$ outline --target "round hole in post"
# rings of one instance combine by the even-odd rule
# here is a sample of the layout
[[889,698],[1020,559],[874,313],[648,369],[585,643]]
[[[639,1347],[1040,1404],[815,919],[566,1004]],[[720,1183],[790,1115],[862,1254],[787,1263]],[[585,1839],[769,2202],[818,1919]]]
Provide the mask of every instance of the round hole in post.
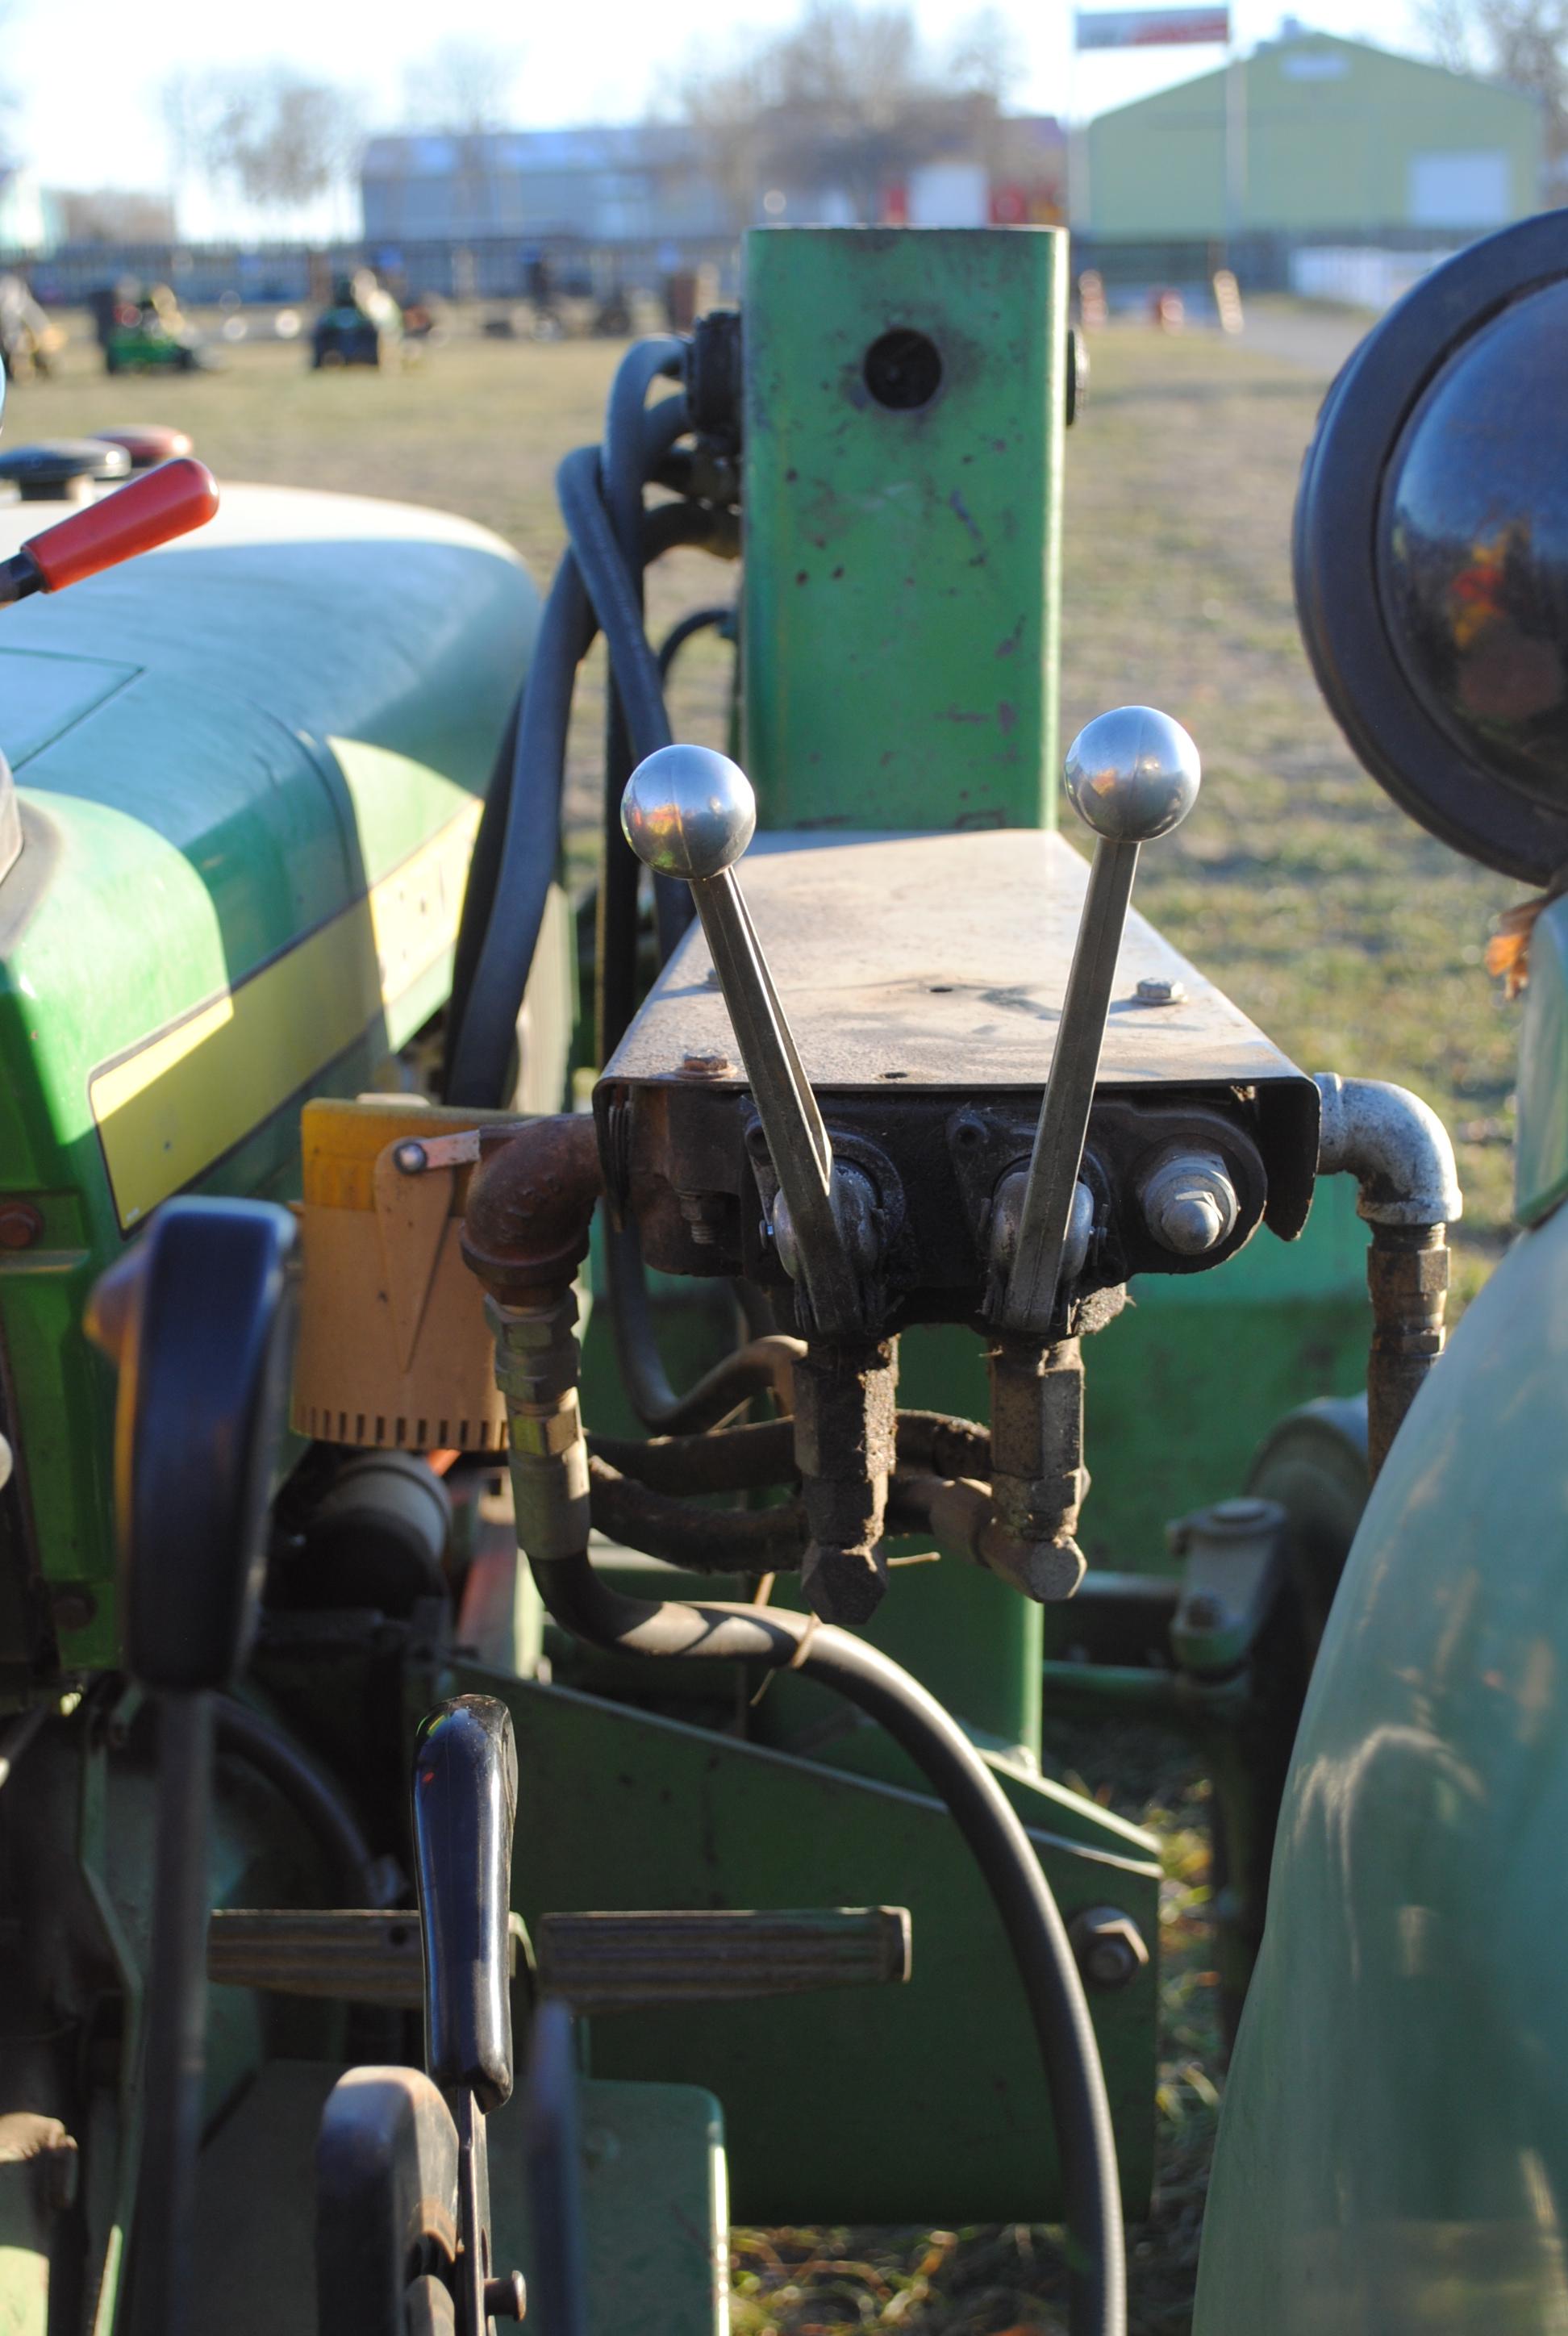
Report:
[[941,355],[935,342],[928,335],[910,327],[895,327],[878,337],[866,351],[862,371],[867,389],[877,403],[891,410],[913,411],[930,404],[940,388],[943,372]]

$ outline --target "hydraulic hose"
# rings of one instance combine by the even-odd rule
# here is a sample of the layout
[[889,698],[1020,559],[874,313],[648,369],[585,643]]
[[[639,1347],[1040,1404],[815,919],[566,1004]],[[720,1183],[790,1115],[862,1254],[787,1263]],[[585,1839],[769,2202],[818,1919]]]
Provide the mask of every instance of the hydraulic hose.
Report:
[[633,752],[639,761],[671,741],[656,656],[644,631],[640,600],[632,566],[622,554],[600,493],[599,450],[584,446],[565,456],[557,472],[558,497],[572,552],[608,648]]
[[[683,376],[690,344],[674,335],[657,335],[635,343],[618,365],[607,405],[601,460],[603,480],[612,530],[628,565],[635,561],[642,510],[643,485],[648,472],[681,431],[676,429],[663,443],[651,443],[646,401],[658,378]],[[654,433],[669,423],[667,408],[678,404],[685,423],[685,397],[664,400],[655,413],[662,418]]]
[[1125,2336],[1125,2255],[1115,2139],[1096,2038],[1073,1952],[1051,1891],[1021,1824],[984,1762],[950,1715],[908,1672],[850,1633],[778,1609],[640,1601],[617,1593],[597,1576],[585,1552],[531,1565],[546,1610],[561,1627],[599,1649],[655,1658],[684,1657],[795,1668],[840,1693],[887,1730],[916,1764],[947,1806],[986,1880],[1024,1986],[1047,2079],[1066,2197],[1069,2247],[1069,2336]]
[[336,1885],[346,1893],[342,1904],[375,1908],[385,1902],[385,1872],[373,1854],[355,1817],[316,1762],[281,1729],[249,1706],[228,1696],[215,1698],[217,1749],[239,1757],[262,1775],[294,1808],[320,1843],[334,1868]]
[[629,1223],[620,1228],[606,1226],[605,1261],[617,1353],[622,1381],[636,1413],[645,1426],[660,1433],[683,1434],[711,1427],[753,1396],[771,1392],[785,1411],[793,1409],[793,1364],[805,1354],[804,1342],[780,1333],[752,1340],[719,1363],[683,1396],[672,1387],[657,1349],[646,1278],[635,1230]]
[[[560,857],[561,783],[577,668],[594,638],[592,612],[576,561],[568,557],[560,564],[546,604],[518,720],[502,838],[494,857],[493,881],[466,995],[454,995],[454,1019],[444,1086],[448,1102],[488,1106],[500,1104],[515,1037],[516,1020]],[[471,921],[466,899],[458,945],[460,959]]]
[[[684,394],[648,413],[647,397],[657,378],[684,374],[688,344],[667,334],[636,343],[618,365],[610,390],[596,470],[610,533],[636,600],[638,635],[643,633],[642,575],[638,562],[646,483],[688,419]],[[599,985],[599,1060],[603,1063],[630,1020],[635,1006],[635,943],[640,871],[619,830],[619,803],[634,758],[630,737],[636,733],[625,704],[621,659],[610,638],[611,675],[607,704],[599,913],[599,959],[618,964],[628,952],[605,946],[609,936],[631,930],[631,980]],[[684,889],[655,878],[654,895],[661,963],[678,939],[690,912]]]
[[[774,1488],[795,1481],[794,1424],[788,1418],[733,1426],[703,1434],[662,1436],[647,1441],[589,1436],[590,1452],[619,1474],[663,1493],[688,1495]],[[910,1409],[897,1414],[896,1445],[900,1466],[906,1471],[945,1478],[987,1478],[991,1468],[989,1431],[975,1423],[932,1412]]]
[[[492,781],[470,872],[457,947],[444,1093],[449,1102],[483,1106],[502,1105],[521,1006],[560,852],[560,798],[576,671],[598,628],[575,559],[569,550],[557,571],[540,630],[509,757],[497,767],[507,774],[500,793]],[[645,565],[678,545],[701,545],[726,558],[739,550],[734,518],[694,503],[661,503],[647,515],[642,530]]]
[[612,1541],[692,1571],[735,1575],[799,1570],[810,1537],[803,1509],[798,1499],[778,1506],[752,1511],[714,1510],[654,1489],[622,1474],[600,1457],[590,1455],[588,1471],[593,1526]]
[[733,621],[735,612],[732,604],[724,604],[700,608],[688,614],[673,627],[661,644],[657,652],[658,667],[662,677],[667,681],[676,658],[687,642],[697,634],[707,629],[721,630]]
[[487,784],[479,825],[468,869],[453,958],[452,984],[447,1009],[449,1055],[463,1024],[482,946],[487,931],[495,896],[515,771],[523,691],[513,701]]

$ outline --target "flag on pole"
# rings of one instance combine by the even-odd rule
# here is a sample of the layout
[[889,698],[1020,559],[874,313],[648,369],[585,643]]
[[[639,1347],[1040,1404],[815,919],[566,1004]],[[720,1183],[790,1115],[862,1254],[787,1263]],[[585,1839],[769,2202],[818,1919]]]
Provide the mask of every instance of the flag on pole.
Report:
[[1231,34],[1229,5],[1080,12],[1075,17],[1075,46],[1078,51],[1115,49],[1174,44],[1229,44]]

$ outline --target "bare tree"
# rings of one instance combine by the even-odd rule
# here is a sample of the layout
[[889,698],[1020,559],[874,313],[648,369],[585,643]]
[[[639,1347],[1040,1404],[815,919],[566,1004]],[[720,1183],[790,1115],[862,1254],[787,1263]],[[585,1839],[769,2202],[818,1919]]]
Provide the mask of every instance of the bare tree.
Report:
[[357,105],[353,94],[338,85],[309,79],[280,64],[229,72],[176,73],[162,86],[162,109],[176,170],[236,191],[244,201],[262,210],[296,209],[339,186],[352,171],[361,141]]
[[687,71],[672,91],[676,111],[701,132],[710,167],[738,220],[753,217],[763,191],[779,184],[817,191],[833,188],[847,196],[862,219],[874,219],[881,192],[891,180],[955,146],[982,158],[988,155],[1003,96],[1018,77],[1018,58],[1004,20],[988,9],[962,26],[950,51],[933,55],[922,45],[910,8],[900,5],[855,5],[853,0],[813,0],[794,27],[742,44],[717,67],[706,62]]
[[472,136],[507,128],[521,63],[520,51],[468,37],[447,37],[405,75],[404,119],[408,126]]
[[1537,94],[1545,110],[1548,151],[1555,158],[1568,151],[1568,0],[1417,0],[1416,17],[1438,60],[1454,70],[1485,74]]

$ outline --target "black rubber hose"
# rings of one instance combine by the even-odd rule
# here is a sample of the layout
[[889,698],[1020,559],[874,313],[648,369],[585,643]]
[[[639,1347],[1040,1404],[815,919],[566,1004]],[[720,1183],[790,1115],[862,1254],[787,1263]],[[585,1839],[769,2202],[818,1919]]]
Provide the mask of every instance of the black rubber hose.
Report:
[[566,455],[557,472],[558,498],[571,549],[608,648],[616,687],[625,714],[631,751],[639,761],[671,741],[656,656],[644,633],[639,592],[632,566],[622,554],[600,492],[599,455],[597,448],[582,447]]
[[492,766],[467,873],[454,955],[446,1026],[450,1041],[461,1030],[495,894],[515,767],[523,693],[520,692],[512,705]]
[[[472,954],[472,973],[451,1037],[444,1094],[450,1103],[484,1106],[500,1105],[515,1040],[516,1020],[560,857],[562,774],[577,669],[594,637],[592,611],[576,560],[568,556],[560,563],[543,613],[519,719],[502,831],[481,941]],[[463,924],[470,922],[466,899]]]
[[590,1514],[593,1526],[613,1542],[696,1572],[732,1574],[799,1570],[809,1537],[803,1509],[798,1501],[756,1511],[712,1510],[652,1488],[621,1474],[601,1457],[589,1456]]
[[660,674],[667,682],[676,658],[687,643],[698,633],[707,629],[721,630],[731,622],[735,613],[732,603],[696,609],[681,619],[672,628],[658,648],[657,660]]
[[[589,1436],[590,1452],[619,1474],[657,1491],[680,1496],[765,1489],[787,1484],[797,1478],[793,1422],[788,1418],[733,1426],[703,1434],[663,1436],[648,1440]],[[929,1411],[903,1410],[897,1415],[897,1457],[901,1469],[944,1478],[989,1478],[991,1464],[989,1431],[978,1424]]]
[[263,1776],[295,1809],[321,1844],[333,1865],[337,1886],[346,1893],[340,1903],[347,1906],[375,1907],[384,1896],[383,1874],[355,1816],[315,1760],[278,1727],[249,1706],[230,1697],[215,1698],[217,1750],[239,1757]]
[[1074,1955],[1052,1893],[1021,1824],[991,1772],[953,1719],[914,1678],[852,1634],[778,1609],[638,1601],[611,1591],[583,1555],[531,1565],[546,1610],[560,1625],[593,1646],[617,1652],[794,1667],[840,1693],[882,1727],[914,1761],[947,1806],[983,1874],[1022,1980],[1047,2078],[1066,2200],[1068,2237],[1070,2336],[1125,2336],[1125,2265],[1115,2145],[1097,2045]]
[[635,1228],[629,1222],[619,1229],[607,1224],[605,1241],[606,1269],[618,1362],[623,1386],[640,1421],[659,1433],[686,1434],[711,1428],[755,1394],[772,1393],[785,1411],[793,1408],[791,1367],[805,1352],[803,1341],[775,1333],[752,1341],[725,1358],[683,1395],[671,1386],[657,1348],[648,1288]]
[[[617,368],[608,401],[598,470],[609,527],[634,589],[641,631],[643,602],[642,577],[638,562],[646,482],[689,423],[684,393],[648,413],[646,399],[660,377],[684,377],[690,343],[667,333],[644,339],[632,346]],[[610,684],[607,706],[604,810],[605,846],[601,873],[607,920],[636,922],[639,868],[619,832],[620,797],[632,766],[635,728],[625,709],[618,669],[612,643]],[[669,954],[693,912],[686,887],[656,878],[653,885],[660,962]],[[631,1017],[630,1001],[599,1058],[603,1063]]]
[[[605,491],[612,530],[628,566],[635,561],[641,518],[643,485],[649,469],[680,433],[678,429],[662,444],[650,445],[646,405],[649,392],[659,378],[678,378],[684,375],[690,343],[670,334],[645,337],[629,347],[616,369],[607,404],[601,460]],[[665,400],[655,412],[661,415],[677,400]]]
[[[648,413],[645,402],[656,378],[684,372],[688,345],[667,334],[638,343],[623,358],[612,381],[599,461],[599,480],[611,533],[636,598],[639,632],[642,628],[642,575],[638,561],[646,482],[689,422],[684,393]],[[596,1052],[600,1065],[607,1061],[635,1013],[640,867],[619,830],[619,803],[635,759],[613,646],[607,698],[596,953],[601,970],[595,1000]],[[687,888],[655,877],[653,888],[660,963],[667,957],[692,914]]]
[[[559,863],[560,798],[576,670],[598,628],[570,551],[558,570],[540,632],[503,788],[493,813],[488,797],[480,836],[489,822],[494,839],[482,861],[477,844],[458,939],[458,963],[472,966],[463,990],[454,988],[444,1092],[446,1101],[484,1106],[502,1105],[520,1009],[550,889]],[[726,559],[738,552],[738,530],[732,516],[686,501],[658,505],[647,515],[642,537],[645,565],[680,544],[701,546]],[[519,803],[532,803],[534,817],[516,814]],[[505,915],[496,915],[497,900],[506,902]]]

